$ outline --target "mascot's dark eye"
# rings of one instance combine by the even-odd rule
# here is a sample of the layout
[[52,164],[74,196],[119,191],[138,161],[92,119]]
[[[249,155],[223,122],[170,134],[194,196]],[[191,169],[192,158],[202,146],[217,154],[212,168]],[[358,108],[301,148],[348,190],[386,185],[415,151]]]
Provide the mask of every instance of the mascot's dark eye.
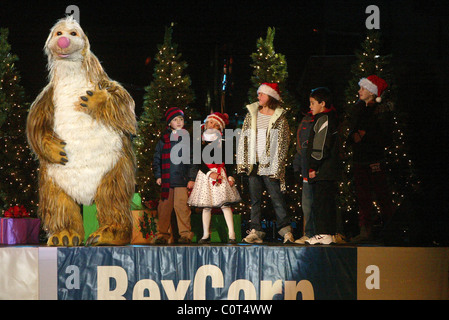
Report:
[[78,34],[76,32],[72,32],[70,33],[72,36],[76,36]]
[[62,33],[63,32],[59,31],[55,34],[58,36],[62,35]]

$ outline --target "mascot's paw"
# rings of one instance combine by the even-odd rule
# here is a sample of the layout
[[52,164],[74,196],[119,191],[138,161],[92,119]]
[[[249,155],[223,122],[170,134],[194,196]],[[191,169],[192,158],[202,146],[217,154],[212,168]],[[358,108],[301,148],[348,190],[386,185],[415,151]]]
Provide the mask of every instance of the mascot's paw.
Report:
[[105,226],[100,228],[89,236],[86,242],[86,246],[116,245],[117,246],[126,245],[130,243],[130,232],[116,226]]
[[66,144],[64,141],[54,136],[46,135],[43,139],[42,143],[45,155],[47,160],[52,163],[58,163],[64,166],[68,161],[67,155],[65,152],[64,148]]
[[74,231],[68,230],[64,230],[62,231],[54,234],[50,236],[47,242],[47,245],[52,246],[80,246],[82,242],[82,239],[81,235]]
[[81,96],[78,105],[76,109],[87,113],[91,113],[95,111],[98,107],[104,105],[109,97],[110,93],[114,92],[118,88],[110,82],[100,82],[96,87],[94,91],[89,91],[91,90],[86,91],[86,96]]

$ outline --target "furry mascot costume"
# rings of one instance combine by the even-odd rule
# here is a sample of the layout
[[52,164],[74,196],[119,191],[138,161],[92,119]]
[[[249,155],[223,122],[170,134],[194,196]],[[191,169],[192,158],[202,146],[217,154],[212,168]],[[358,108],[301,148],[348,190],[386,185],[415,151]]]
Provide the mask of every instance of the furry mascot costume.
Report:
[[80,204],[89,205],[95,202],[99,227],[86,241],[86,245],[123,245],[129,243],[132,229],[130,202],[135,186],[135,170],[136,164],[130,136],[136,132],[136,120],[133,99],[121,85],[108,77],[96,56],[91,52],[88,39],[77,22],[70,16],[58,21],[51,30],[43,49],[48,57],[49,82],[36,99],[30,109],[27,121],[27,135],[29,143],[40,162],[39,177],[39,213],[48,236],[48,246],[80,246],[84,238],[83,220],[80,211]]

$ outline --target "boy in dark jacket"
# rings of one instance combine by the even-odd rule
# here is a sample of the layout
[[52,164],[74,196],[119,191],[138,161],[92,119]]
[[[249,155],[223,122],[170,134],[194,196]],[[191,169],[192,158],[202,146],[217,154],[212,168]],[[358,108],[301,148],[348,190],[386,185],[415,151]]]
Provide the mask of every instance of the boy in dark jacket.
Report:
[[176,148],[177,152],[171,152],[175,146],[181,143],[185,143],[190,144],[187,131],[183,129],[184,125],[184,115],[183,111],[176,107],[169,108],[165,115],[167,123],[167,129],[156,146],[153,162],[153,170],[157,184],[162,186],[161,197],[158,208],[158,234],[155,240],[155,244],[167,244],[172,237],[171,218],[171,214],[174,208],[176,215],[180,238],[178,243],[190,243],[194,235],[191,230],[191,223],[190,219],[191,211],[187,203],[188,197],[188,190],[193,188],[198,168],[192,164],[191,152],[187,155],[181,154],[185,150],[192,150],[188,144],[185,148]]
[[354,179],[359,209],[359,218],[360,234],[352,239],[352,242],[360,242],[372,240],[372,225],[373,223],[371,218],[373,206],[373,201],[372,194],[375,194],[382,218],[385,226],[393,214],[394,209],[390,192],[388,186],[385,168],[385,148],[391,143],[392,123],[391,114],[379,103],[381,100],[381,95],[387,87],[385,80],[374,75],[360,80],[359,101],[357,105],[358,112],[348,137],[348,144],[352,146],[353,153],[354,173]]
[[327,88],[322,87],[312,90],[310,96],[310,108],[314,117],[314,125],[310,133],[308,150],[309,174],[309,181],[312,185],[313,191],[313,199],[312,210],[314,214],[316,235],[305,241],[310,244],[329,244],[334,242],[333,236],[336,231],[336,204],[335,199],[337,192],[337,182],[340,178],[341,162],[339,156],[339,148],[338,125],[336,111],[332,104],[330,91]]

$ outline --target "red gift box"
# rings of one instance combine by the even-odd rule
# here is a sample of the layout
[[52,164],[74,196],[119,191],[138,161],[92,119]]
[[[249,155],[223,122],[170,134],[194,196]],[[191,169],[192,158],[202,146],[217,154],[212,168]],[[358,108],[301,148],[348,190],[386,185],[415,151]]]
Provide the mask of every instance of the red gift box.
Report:
[[0,218],[0,244],[16,245],[17,244],[39,244],[40,219],[34,218]]

